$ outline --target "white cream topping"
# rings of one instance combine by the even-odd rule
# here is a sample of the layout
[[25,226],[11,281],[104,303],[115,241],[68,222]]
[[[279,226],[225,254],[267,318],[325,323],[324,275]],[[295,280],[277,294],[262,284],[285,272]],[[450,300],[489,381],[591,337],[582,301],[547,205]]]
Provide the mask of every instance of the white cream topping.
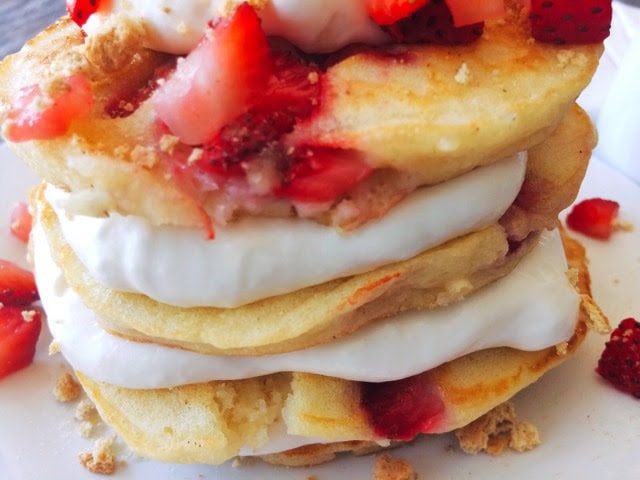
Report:
[[410,258],[427,249],[459,236],[495,223],[513,202],[522,184],[526,167],[526,153],[478,169],[438,185],[417,190],[383,217],[349,233],[344,233],[308,220],[289,218],[267,218],[247,217],[225,227],[217,227],[215,240],[206,240],[199,229],[153,226],[144,218],[114,214],[106,218],[76,215],[71,218],[64,213],[64,207],[69,195],[50,186],[46,190],[46,197],[57,212],[63,235],[92,277],[113,290],[142,293],[162,303],[185,307],[198,306],[233,307],[345,276],[368,271],[385,264]]
[[429,369],[464,354],[494,346],[510,346],[525,350],[536,350],[565,341],[573,334],[579,305],[579,297],[566,279],[566,264],[558,232],[545,233],[537,247],[521,261],[512,273],[451,306],[428,311],[406,313],[397,317],[377,322],[337,341],[296,352],[255,357],[205,355],[153,344],[133,342],[107,333],[99,325],[95,316],[67,284],[61,271],[53,261],[40,226],[34,227],[34,256],[37,282],[41,298],[48,315],[49,326],[64,355],[73,367],[96,379],[131,388],[156,388],[214,380],[247,378],[280,371],[302,371],[349,379],[375,382],[403,378]]
[[[259,12],[266,35],[283,37],[301,49],[310,53],[323,53],[332,52],[353,43],[379,44],[388,40],[387,35],[370,19],[364,0],[347,1],[341,0],[269,0]],[[192,50],[201,38],[208,23],[224,17],[229,5],[241,3],[227,0],[112,0],[107,6],[91,16],[83,28],[90,35],[94,34],[112,14],[123,14],[139,21],[144,25],[147,33],[146,46],[156,50],[177,54],[185,54]]]

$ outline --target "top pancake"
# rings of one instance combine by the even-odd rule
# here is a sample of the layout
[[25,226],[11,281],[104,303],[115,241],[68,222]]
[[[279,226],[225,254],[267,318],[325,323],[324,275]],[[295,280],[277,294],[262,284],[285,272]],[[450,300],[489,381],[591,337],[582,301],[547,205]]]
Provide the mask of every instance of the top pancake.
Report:
[[[602,45],[558,46],[536,42],[530,38],[527,16],[512,6],[521,2],[507,2],[507,18],[486,24],[484,35],[472,45],[453,47],[426,45],[398,45],[362,50],[335,63],[323,78],[323,95],[318,111],[284,140],[289,143],[361,149],[374,166],[412,172],[422,184],[436,183],[540,143],[553,129],[593,75],[602,49]],[[23,50],[0,63],[0,103],[5,110],[21,87],[82,71],[90,78],[96,102],[92,116],[74,123],[67,134],[50,141],[34,141],[11,145],[18,155],[49,182],[73,191],[99,193],[95,195],[83,195],[84,213],[97,215],[107,210],[143,216],[158,224],[200,225],[206,198],[195,201],[184,193],[153,159],[159,147],[153,136],[153,114],[148,100],[129,118],[112,119],[103,111],[106,104],[122,93],[147,82],[156,66],[166,61],[166,55],[141,48],[140,26],[121,24],[120,28],[89,42],[69,19],[58,22],[28,43]]]

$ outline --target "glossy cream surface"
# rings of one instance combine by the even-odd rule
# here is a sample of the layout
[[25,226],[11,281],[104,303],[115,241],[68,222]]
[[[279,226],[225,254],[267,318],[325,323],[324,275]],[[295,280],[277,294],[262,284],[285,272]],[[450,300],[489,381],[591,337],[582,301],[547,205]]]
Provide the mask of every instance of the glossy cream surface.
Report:
[[114,214],[102,218],[65,214],[69,199],[68,194],[49,186],[45,194],[58,216],[64,237],[92,277],[114,290],[144,294],[160,302],[183,307],[205,306],[230,308],[342,277],[371,270],[386,264],[410,258],[425,250],[451,239],[494,224],[513,202],[522,184],[526,167],[526,154],[517,155],[475,170],[438,185],[418,189],[381,218],[347,234],[305,219],[245,217],[224,227],[217,227],[215,240],[206,239],[199,228],[161,227],[153,226],[144,218]]
[[453,305],[428,311],[406,313],[374,324],[331,343],[289,353],[256,357],[206,355],[154,344],[133,342],[107,333],[101,328],[95,315],[68,285],[61,271],[52,259],[41,228],[37,225],[34,229],[34,257],[36,268],[36,279],[51,331],[63,354],[73,367],[96,379],[130,388],[157,388],[215,380],[248,378],[280,371],[301,371],[348,379],[377,382],[398,379],[422,372],[467,353],[494,346],[510,346],[525,350],[537,350],[565,341],[572,335],[577,317],[579,298],[567,279],[563,248],[557,231],[544,234],[538,246],[522,260],[512,273]]

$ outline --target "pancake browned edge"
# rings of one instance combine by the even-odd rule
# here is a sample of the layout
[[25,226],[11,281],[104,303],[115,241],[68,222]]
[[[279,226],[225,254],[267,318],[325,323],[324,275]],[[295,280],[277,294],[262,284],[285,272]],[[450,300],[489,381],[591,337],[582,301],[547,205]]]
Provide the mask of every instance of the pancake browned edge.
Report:
[[[142,456],[175,463],[220,463],[236,455],[240,447],[263,440],[270,424],[283,419],[292,433],[314,437],[360,438],[361,440],[308,445],[292,450],[262,457],[268,462],[292,466],[310,465],[331,460],[338,452],[366,453],[383,448],[372,435],[367,421],[360,407],[360,383],[301,373],[285,373],[244,380],[211,382],[165,389],[143,390],[127,389],[94,380],[77,371],[78,378],[106,422],[113,425],[129,446]],[[607,326],[606,319],[592,301],[590,294],[590,282],[584,248],[576,241],[563,232],[563,241],[572,278],[582,300],[574,335],[568,342],[539,351],[523,351],[510,348],[493,348],[466,355],[421,374],[421,382],[436,386],[446,405],[445,419],[433,433],[442,433],[463,427],[505,401],[571,356],[584,339],[590,325],[599,330]]]

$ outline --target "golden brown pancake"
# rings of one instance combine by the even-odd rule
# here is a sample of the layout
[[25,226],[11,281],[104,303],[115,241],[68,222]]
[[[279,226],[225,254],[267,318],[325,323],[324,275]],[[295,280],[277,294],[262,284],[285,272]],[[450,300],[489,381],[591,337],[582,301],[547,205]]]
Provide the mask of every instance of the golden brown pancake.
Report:
[[[165,389],[145,390],[126,389],[93,380],[78,372],[79,379],[106,422],[113,426],[132,449],[142,456],[174,463],[221,463],[237,455],[242,446],[259,447],[266,441],[268,428],[275,422],[284,423],[288,433],[327,439],[329,445],[317,444],[267,458],[270,462],[294,465],[317,463],[331,459],[335,452],[375,448],[377,439],[360,405],[360,383],[304,373],[283,373],[244,380],[211,382]],[[442,433],[462,427],[505,401],[569,357],[584,339],[589,322],[603,319],[600,313],[591,311],[588,273],[583,248],[564,233],[563,238],[570,268],[578,270],[576,287],[584,299],[574,335],[568,343],[538,351],[529,352],[508,348],[493,348],[466,355],[421,374],[422,380],[436,386],[445,405],[444,419],[436,425],[431,433]],[[357,441],[353,443],[341,443],[346,439]]]
[[[527,18],[516,7],[520,1],[508,2],[508,15],[503,21],[488,22],[483,37],[471,45],[448,47],[428,45],[394,46],[351,55],[329,68],[324,77],[324,94],[318,113],[301,123],[283,142],[294,145],[322,145],[363,151],[372,166],[412,173],[419,184],[433,184],[538,145],[553,131],[593,75],[602,51],[601,44],[564,47],[531,41]],[[84,194],[85,212],[96,215],[111,211],[142,216],[156,224],[201,225],[203,209],[211,208],[206,197],[197,200],[186,194],[165,173],[157,159],[161,147],[153,136],[151,102],[147,101],[129,117],[112,119],[103,110],[123,90],[145,82],[167,57],[142,48],[136,27],[105,34],[105,38],[86,43],[78,28],[68,20],[62,20],[29,42],[22,51],[0,63],[0,103],[6,108],[21,87],[81,71],[91,80],[96,103],[91,117],[74,123],[67,134],[50,141],[33,141],[9,145],[37,173],[51,183]],[[104,63],[109,47],[119,61]],[[96,53],[95,43],[103,46]]]

